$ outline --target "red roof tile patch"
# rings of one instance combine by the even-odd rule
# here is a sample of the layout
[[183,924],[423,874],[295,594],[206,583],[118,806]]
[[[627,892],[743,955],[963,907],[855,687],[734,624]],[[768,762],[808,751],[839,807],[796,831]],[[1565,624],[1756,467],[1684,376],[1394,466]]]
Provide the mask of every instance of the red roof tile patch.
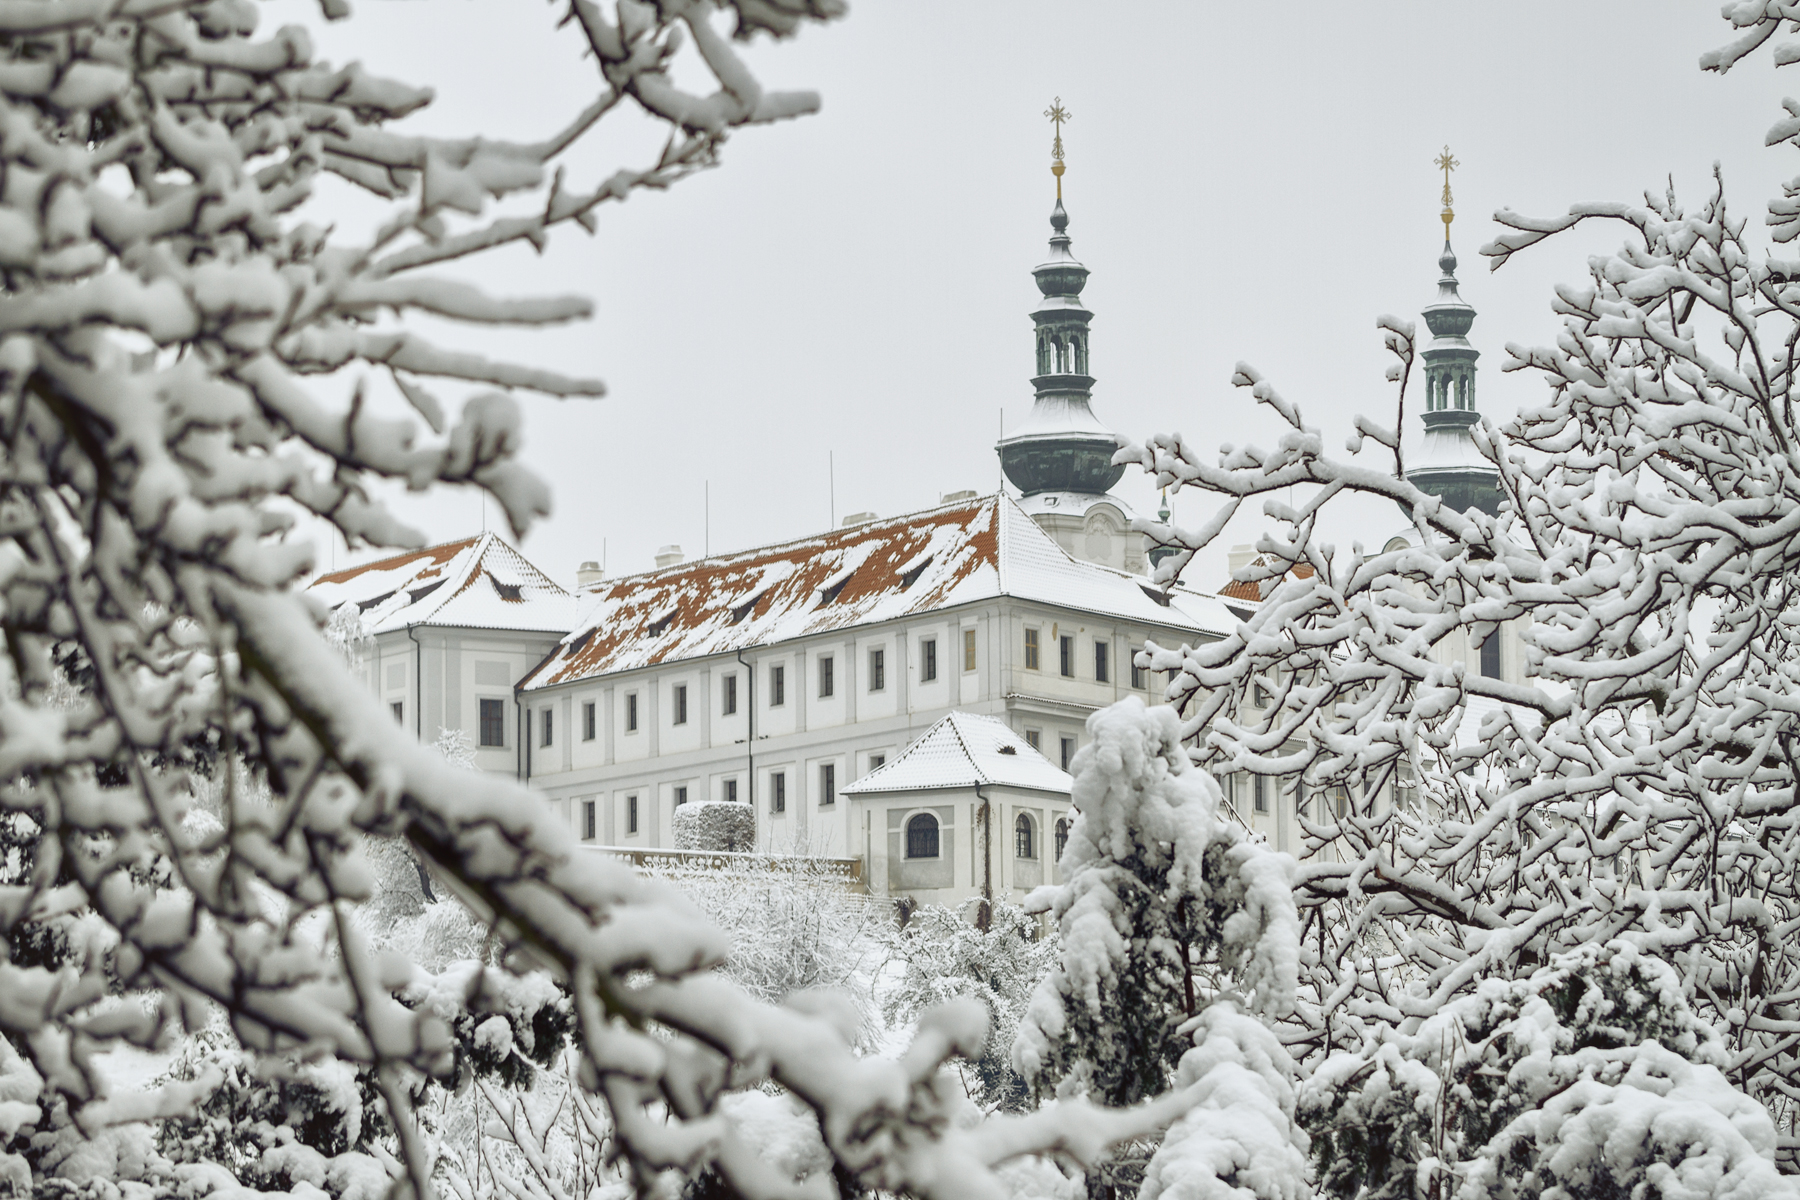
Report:
[[479,539],[470,537],[456,542],[446,543],[320,575],[309,586],[321,584],[345,584],[367,573],[395,571],[414,563],[423,558],[430,558],[430,564],[415,572],[409,573],[409,577],[416,580],[434,576],[459,553],[473,545]]

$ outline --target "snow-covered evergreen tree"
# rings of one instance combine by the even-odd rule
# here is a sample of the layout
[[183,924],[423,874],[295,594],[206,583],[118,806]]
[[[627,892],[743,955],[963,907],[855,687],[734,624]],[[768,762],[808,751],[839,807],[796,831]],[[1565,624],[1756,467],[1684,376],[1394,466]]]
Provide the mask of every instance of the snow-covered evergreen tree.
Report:
[[[1075,820],[1059,867],[1064,881],[1033,892],[1030,906],[1050,913],[1060,929],[1059,961],[1037,989],[1013,1047],[1014,1065],[1036,1088],[1128,1106],[1179,1086],[1202,1103],[1173,1128],[1148,1163],[1147,1189],[1189,1200],[1228,1194],[1239,1185],[1263,1200],[1292,1200],[1306,1189],[1305,1136],[1294,1121],[1293,1065],[1262,1019],[1285,1016],[1295,1001],[1299,927],[1292,895],[1293,860],[1255,841],[1220,813],[1218,784],[1189,762],[1176,713],[1168,706],[1147,707],[1134,696],[1089,717],[1089,740],[1072,762]],[[1128,1172],[1089,1179],[1091,1196],[1136,1183]]]

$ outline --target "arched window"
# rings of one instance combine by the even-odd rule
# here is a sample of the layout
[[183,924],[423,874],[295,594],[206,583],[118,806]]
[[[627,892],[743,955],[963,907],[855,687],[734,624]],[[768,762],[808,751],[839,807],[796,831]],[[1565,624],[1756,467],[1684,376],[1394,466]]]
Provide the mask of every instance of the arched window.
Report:
[[1036,858],[1032,820],[1028,815],[1020,813],[1015,821],[1015,855],[1021,859],[1032,859]]
[[1054,824],[1055,852],[1056,859],[1060,861],[1066,849],[1070,827],[1070,821],[1065,818],[1058,818]]
[[1037,352],[1038,370],[1039,375],[1051,374],[1052,356],[1050,339],[1047,334],[1040,334],[1038,338]]
[[911,859],[939,858],[939,828],[937,819],[929,814],[919,814],[909,820],[906,827],[906,858]]

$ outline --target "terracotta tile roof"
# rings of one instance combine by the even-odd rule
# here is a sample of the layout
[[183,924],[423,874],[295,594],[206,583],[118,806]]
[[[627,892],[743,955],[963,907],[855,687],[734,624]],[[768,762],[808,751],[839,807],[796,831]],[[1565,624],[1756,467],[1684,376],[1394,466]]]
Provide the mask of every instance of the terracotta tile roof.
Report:
[[1166,597],[1137,576],[1072,560],[1010,498],[991,496],[800,540],[690,563],[598,585],[577,595],[579,613],[569,637],[521,686],[536,689],[655,664],[726,653],[1007,595],[1195,634],[1218,634],[1235,627],[1235,620],[1216,599],[1178,588]]
[[496,534],[488,533],[320,575],[307,590],[333,610],[354,602],[362,609],[365,625],[372,634],[419,624],[561,632],[568,630],[574,612],[569,592],[557,585]]
[[[1232,579],[1216,592],[1219,597],[1244,601],[1259,602],[1273,581],[1248,582]],[[1316,572],[1308,563],[1298,563],[1287,573],[1289,578],[1303,579],[1312,577]],[[1249,564],[1255,566],[1272,565],[1272,561],[1260,556]]]

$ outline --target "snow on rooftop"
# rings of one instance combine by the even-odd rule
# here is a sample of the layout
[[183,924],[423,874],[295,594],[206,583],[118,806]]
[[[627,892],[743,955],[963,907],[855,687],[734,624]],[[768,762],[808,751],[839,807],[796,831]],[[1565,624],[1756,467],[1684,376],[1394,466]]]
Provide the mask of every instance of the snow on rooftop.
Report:
[[356,603],[371,634],[420,624],[556,632],[567,631],[573,618],[573,602],[569,594],[494,533],[476,536],[321,575],[306,590],[334,611],[347,603]]
[[577,597],[580,612],[567,639],[521,686],[536,689],[661,663],[728,653],[1008,595],[1199,636],[1219,636],[1236,627],[1236,620],[1218,599],[1180,588],[1164,594],[1139,576],[1073,560],[1009,498],[997,494],[786,543],[712,558],[595,585]]
[[1069,794],[1073,778],[1051,762],[997,717],[954,711],[939,720],[891,761],[841,789],[844,795],[995,785]]

